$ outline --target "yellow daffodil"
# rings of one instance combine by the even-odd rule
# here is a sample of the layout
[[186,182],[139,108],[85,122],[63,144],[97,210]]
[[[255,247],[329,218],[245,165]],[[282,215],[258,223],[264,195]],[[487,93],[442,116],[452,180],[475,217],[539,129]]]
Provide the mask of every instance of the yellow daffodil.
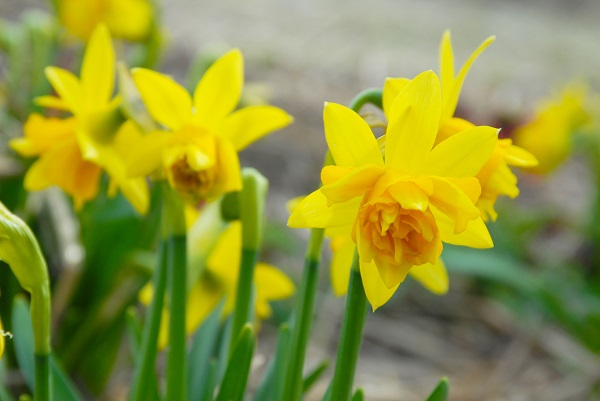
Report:
[[124,123],[119,110],[119,98],[111,99],[114,90],[115,68],[115,56],[108,30],[100,25],[90,40],[84,57],[80,80],[68,71],[55,67],[48,67],[45,74],[59,96],[46,96],[36,99],[39,105],[73,114],[63,119],[32,114],[25,123],[23,137],[11,141],[10,146],[20,154],[27,157],[39,156],[38,160],[30,167],[25,177],[25,189],[30,190],[40,190],[56,184],[72,197],[77,209],[97,195],[101,169],[106,170],[110,177],[109,195],[113,195],[118,188],[141,214],[148,209],[149,196],[146,182],[142,178],[132,179],[127,177],[123,158],[130,149],[130,142],[137,141],[140,134],[133,123]]
[[147,37],[151,28],[153,18],[153,9],[149,0],[57,0],[58,15],[61,23],[71,34],[85,41],[89,40],[95,28],[102,23],[106,25],[113,37],[134,41],[141,41]]
[[[186,329],[187,333],[193,333],[224,298],[223,317],[229,316],[232,312],[235,304],[238,277],[241,259],[242,237],[241,222],[233,222],[227,227],[218,240],[207,261],[205,270],[188,295],[187,308]],[[255,297],[255,314],[257,321],[268,319],[272,314],[270,302],[288,298],[293,295],[295,289],[293,283],[283,272],[271,265],[260,262],[256,264],[254,275]],[[169,315],[164,310],[158,345],[162,348],[167,345],[168,326],[165,322]],[[151,286],[146,286],[139,296],[143,303],[149,304],[152,294]]]
[[[498,217],[494,207],[497,197],[503,195],[513,198],[518,197],[517,179],[508,166],[529,167],[537,164],[536,159],[526,151],[512,144],[511,139],[500,139],[497,144],[491,158],[477,175],[481,185],[481,195],[476,205],[480,210],[484,221],[494,220]],[[440,74],[442,93],[442,108],[435,145],[463,130],[475,127],[471,122],[454,116],[463,83],[473,63],[482,52],[496,39],[492,36],[485,40],[471,55],[456,75],[455,75],[453,50],[449,30],[443,33],[440,49]],[[384,86],[383,105],[386,115],[395,98],[410,80],[405,78],[388,78]]]
[[516,129],[514,136],[515,142],[533,154],[539,161],[539,165],[530,170],[534,172],[544,174],[552,171],[567,158],[571,151],[572,145],[572,136],[574,132],[579,130],[586,131],[592,128],[594,123],[588,104],[588,89],[583,83],[574,83],[568,85],[559,93],[551,98],[542,101],[532,119],[527,123]]
[[156,121],[167,129],[148,133],[134,150],[135,155],[130,162],[130,173],[133,177],[158,172],[185,198],[193,203],[208,199],[213,199],[224,193],[241,190],[240,166],[237,153],[253,142],[271,132],[286,126],[292,122],[292,118],[284,111],[272,106],[252,106],[233,111],[240,100],[244,78],[242,53],[236,49],[225,54],[210,67],[198,84],[192,98],[186,90],[169,77],[150,70],[134,69],[133,78],[150,113]]
[[338,228],[351,226],[351,238],[357,245],[361,274],[366,294],[373,307],[377,308],[386,302],[412,268],[439,266],[443,242],[481,248],[492,247],[492,241],[475,204],[480,194],[480,185],[475,176],[489,158],[497,142],[497,129],[489,127],[472,127],[457,133],[434,147],[442,108],[442,99],[439,79],[432,71],[421,74],[408,83],[389,108],[385,152],[384,156],[368,124],[353,111],[340,105],[327,103],[324,110],[324,119],[326,139],[336,165],[323,168],[321,176],[323,187],[306,197],[293,211],[288,223],[292,227]]

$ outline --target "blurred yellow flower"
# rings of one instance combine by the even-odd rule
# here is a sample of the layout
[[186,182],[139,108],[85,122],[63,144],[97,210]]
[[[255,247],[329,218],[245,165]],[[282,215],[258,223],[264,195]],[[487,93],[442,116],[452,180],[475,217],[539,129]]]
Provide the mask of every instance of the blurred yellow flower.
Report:
[[101,25],[94,33],[85,52],[80,79],[68,71],[55,67],[46,67],[46,76],[59,96],[44,96],[35,100],[40,105],[69,113],[73,116],[62,119],[44,117],[35,113],[30,116],[24,125],[24,137],[12,140],[9,145],[22,156],[30,157],[39,156],[27,172],[24,185],[27,190],[40,190],[56,184],[73,198],[76,209],[80,209],[86,201],[93,199],[97,194],[101,169],[106,170],[110,178],[109,194],[114,195],[118,188],[141,214],[147,211],[149,200],[148,188],[144,178],[131,179],[127,177],[123,158],[130,149],[130,143],[137,140],[140,135],[133,123],[124,123],[119,108],[119,98],[111,99],[114,90],[115,70],[115,55],[107,28]]
[[240,100],[244,78],[242,53],[236,49],[225,54],[210,67],[198,84],[192,98],[186,90],[169,77],[147,69],[134,69],[133,78],[152,117],[167,129],[151,132],[133,149],[134,157],[130,160],[129,171],[131,176],[143,176],[159,171],[184,198],[193,203],[215,198],[224,193],[241,190],[240,166],[237,153],[253,142],[271,132],[284,127],[292,122],[292,117],[282,110],[272,106],[252,106],[233,111]]
[[481,248],[493,247],[491,238],[475,204],[480,194],[480,185],[475,175],[489,158],[497,142],[497,129],[490,127],[474,127],[461,131],[434,147],[442,108],[442,100],[439,79],[432,71],[421,74],[408,83],[395,100],[388,113],[385,154],[381,153],[380,147],[367,123],[353,111],[340,105],[327,103],[324,110],[324,119],[326,139],[336,165],[324,167],[321,175],[323,187],[306,197],[293,211],[288,223],[292,227],[338,228],[351,226],[351,235],[358,248],[361,274],[366,294],[374,309],[385,303],[413,267],[439,265],[443,242]]
[[5,334],[2,323],[1,318],[0,320],[0,358],[1,360],[4,351],[5,345],[5,337],[4,339]]
[[[205,269],[199,279],[189,293],[187,302],[186,333],[193,333],[216,307],[224,300],[223,317],[229,316],[232,312],[235,304],[238,278],[241,260],[242,238],[241,222],[237,221],[230,224],[221,235],[208,258]],[[268,319],[273,314],[269,302],[286,299],[292,296],[295,290],[293,282],[282,272],[274,266],[260,262],[256,265],[254,275],[255,297],[255,316],[257,321]],[[163,348],[167,344],[168,336],[168,313],[164,310],[159,337],[159,347]],[[140,298],[143,303],[149,304],[152,294],[152,288],[148,285],[142,291]],[[194,249],[192,240],[190,252]]]
[[589,97],[587,85],[580,83],[572,83],[563,88],[559,93],[548,99],[544,99],[539,105],[534,115],[530,121],[516,129],[514,136],[515,143],[531,152],[539,161],[539,165],[530,170],[534,172],[544,174],[552,171],[567,158],[571,151],[572,145],[572,136],[574,132],[579,130],[586,131],[592,129],[596,123],[593,118],[588,105]]
[[[508,166],[530,167],[537,164],[535,157],[519,147],[513,145],[510,139],[504,139],[498,141],[491,158],[477,175],[481,185],[481,195],[477,203],[484,221],[495,220],[497,216],[494,206],[498,196],[504,195],[513,198],[518,197],[517,179]],[[473,63],[482,52],[496,39],[492,36],[485,40],[471,55],[456,75],[455,75],[453,50],[449,30],[443,34],[440,46],[440,75],[442,95],[442,109],[435,146],[451,136],[463,130],[475,127],[471,122],[454,116],[463,83]],[[405,78],[388,78],[384,84],[383,106],[385,111],[389,110],[399,92],[400,93],[410,80]]]
[[57,3],[59,20],[71,34],[85,41],[89,40],[95,28],[102,23],[107,26],[112,36],[116,38],[121,38],[132,41],[142,41],[147,37],[150,31],[153,18],[153,9],[149,0],[58,0]]

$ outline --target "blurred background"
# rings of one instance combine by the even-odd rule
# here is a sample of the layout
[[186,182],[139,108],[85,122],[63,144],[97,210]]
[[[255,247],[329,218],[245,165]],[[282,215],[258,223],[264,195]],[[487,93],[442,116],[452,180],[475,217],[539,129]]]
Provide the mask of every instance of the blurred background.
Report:
[[[426,69],[438,70],[438,47],[442,31],[451,29],[457,68],[486,37],[496,35],[497,39],[475,63],[463,88],[458,115],[468,116],[475,124],[499,126],[507,136],[530,117],[540,99],[578,78],[598,86],[600,66],[600,2],[593,0],[459,1],[431,0],[344,0],[264,0],[203,2],[188,0],[165,0],[161,2],[168,49],[158,69],[184,81],[198,54],[217,55],[234,46],[242,49],[246,62],[247,97],[266,98],[295,117],[295,124],[251,146],[242,155],[242,164],[258,168],[270,181],[269,220],[265,258],[283,269],[299,282],[306,232],[287,230],[286,200],[311,192],[318,184],[325,147],[321,115],[324,101],[348,104],[357,92],[370,87],[382,87],[385,77],[411,77]],[[587,161],[575,156],[546,177],[519,173],[520,198],[515,201],[502,200],[499,206],[500,218],[490,226],[496,243],[496,250],[466,252],[449,246],[447,260],[450,271],[450,293],[438,298],[409,281],[401,287],[392,302],[368,317],[356,383],[364,388],[368,401],[422,400],[442,376],[450,377],[452,401],[516,401],[525,400],[570,401],[600,399],[600,286],[588,284],[598,279],[600,268],[592,262],[597,245],[582,227],[591,221],[590,212],[596,201],[596,181]],[[327,256],[323,266],[316,320],[307,367],[316,366],[326,354],[334,358],[344,301],[330,292]],[[254,366],[258,378],[274,346],[275,325],[264,323]],[[26,8],[48,9],[41,0],[1,0],[1,18],[16,21]],[[118,399],[120,389],[127,384],[127,371],[113,379],[104,399]],[[275,320],[284,318],[290,307],[284,302],[276,306]],[[325,390],[325,382],[317,384],[310,395],[317,400]]]

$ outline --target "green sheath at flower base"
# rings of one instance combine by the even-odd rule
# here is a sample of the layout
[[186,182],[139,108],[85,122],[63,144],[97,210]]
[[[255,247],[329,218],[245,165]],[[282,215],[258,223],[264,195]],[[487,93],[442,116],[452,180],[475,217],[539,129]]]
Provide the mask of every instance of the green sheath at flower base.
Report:
[[47,266],[38,243],[28,226],[19,218],[13,214],[0,202],[0,259],[8,264],[22,287],[31,294],[31,317],[34,334],[34,350],[36,357],[36,384],[35,393],[37,401],[46,401],[50,399],[51,387],[48,365],[51,348],[50,343],[50,309],[51,301],[49,281]]
[[243,189],[239,194],[239,213],[242,224],[242,256],[236,294],[236,298],[230,347],[231,352],[236,343],[239,334],[244,326],[249,320],[253,306],[252,295],[254,271],[258,258],[258,253],[261,244],[264,222],[264,212],[266,196],[268,188],[268,181],[256,169],[246,168],[242,170]]

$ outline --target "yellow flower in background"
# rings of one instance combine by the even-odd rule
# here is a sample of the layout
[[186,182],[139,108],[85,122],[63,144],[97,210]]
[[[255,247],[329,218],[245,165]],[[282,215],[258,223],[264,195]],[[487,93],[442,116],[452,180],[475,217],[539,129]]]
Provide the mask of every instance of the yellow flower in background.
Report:
[[65,70],[55,67],[47,67],[46,76],[59,97],[46,96],[35,99],[39,105],[69,113],[73,116],[62,119],[32,114],[24,125],[24,137],[12,140],[10,146],[21,155],[27,157],[39,157],[27,171],[24,185],[27,190],[39,190],[56,185],[72,196],[77,210],[97,195],[101,169],[105,169],[110,178],[109,195],[114,195],[119,189],[136,209],[143,214],[148,210],[149,197],[147,185],[143,178],[131,179],[127,177],[123,158],[130,149],[130,143],[139,139],[140,134],[131,122],[124,123],[119,108],[119,98],[111,99],[114,90],[115,70],[115,57],[110,36],[106,27],[100,26],[94,33],[85,52],[80,78]]
[[[205,269],[199,279],[189,293],[187,303],[186,331],[189,335],[194,332],[216,307],[224,299],[223,317],[229,316],[232,312],[235,305],[238,278],[241,260],[242,238],[241,222],[237,221],[230,224],[221,235],[208,258]],[[269,302],[281,300],[291,297],[295,290],[293,282],[282,272],[274,266],[259,262],[255,268],[254,275],[255,297],[255,316],[257,321],[268,319],[273,314]],[[163,348],[167,344],[168,334],[168,326],[166,322],[168,315],[165,309],[163,316],[159,339],[159,347]],[[142,302],[146,304],[150,303],[152,291],[150,286],[146,286],[140,295]],[[193,253],[193,243],[190,249]]]
[[[503,195],[515,198],[519,193],[517,185],[517,179],[508,166],[528,167],[537,165],[535,157],[524,150],[512,144],[511,139],[500,139],[497,144],[491,158],[477,175],[481,185],[481,195],[477,203],[484,221],[496,220],[497,216],[494,206],[498,197]],[[440,75],[442,95],[442,109],[435,145],[463,130],[475,127],[473,123],[454,116],[464,81],[472,65],[479,55],[496,39],[492,36],[488,38],[473,52],[456,75],[454,67],[454,57],[449,30],[443,34],[440,46]],[[396,97],[411,80],[405,78],[388,78],[384,86],[383,101],[384,113],[388,111]]]
[[292,227],[314,227],[330,229],[351,226],[352,240],[356,243],[360,260],[360,269],[366,294],[374,309],[386,302],[411,269],[418,268],[441,270],[439,266],[443,242],[480,248],[487,248],[493,246],[489,233],[475,204],[480,194],[480,185],[475,175],[489,158],[497,142],[497,129],[490,127],[469,128],[456,134],[434,147],[442,108],[442,100],[439,80],[433,72],[427,71],[414,78],[395,99],[389,111],[385,151],[383,156],[379,145],[367,123],[353,111],[340,105],[327,103],[324,110],[324,119],[326,139],[336,165],[324,167],[321,175],[323,187],[306,197],[293,211],[287,224]]
[[580,83],[572,83],[563,88],[559,93],[548,99],[543,100],[538,107],[532,119],[527,123],[517,128],[514,134],[515,143],[531,152],[539,160],[539,166],[529,169],[534,172],[543,174],[551,172],[567,158],[572,148],[572,137],[575,131],[581,130],[586,131],[592,129],[596,123],[593,118],[588,105],[589,97],[587,85]]
[[5,337],[4,339],[5,334],[2,323],[1,318],[0,320],[0,358],[1,360],[4,351],[5,345]]
[[242,53],[236,49],[227,53],[215,62],[207,71],[196,87],[193,97],[181,86],[167,76],[147,69],[133,69],[133,79],[152,117],[167,129],[152,132],[145,136],[138,146],[133,147],[134,155],[129,164],[130,176],[144,176],[158,171],[185,198],[192,203],[213,199],[225,193],[241,190],[240,166],[237,152],[269,133],[286,126],[292,122],[292,117],[279,108],[265,105],[247,107],[234,111],[240,99],[244,80]]
[[151,29],[153,18],[153,8],[149,0],[58,0],[57,3],[59,20],[71,34],[85,41],[89,40],[96,27],[100,24],[105,24],[113,37],[134,41],[142,41],[147,37]]

